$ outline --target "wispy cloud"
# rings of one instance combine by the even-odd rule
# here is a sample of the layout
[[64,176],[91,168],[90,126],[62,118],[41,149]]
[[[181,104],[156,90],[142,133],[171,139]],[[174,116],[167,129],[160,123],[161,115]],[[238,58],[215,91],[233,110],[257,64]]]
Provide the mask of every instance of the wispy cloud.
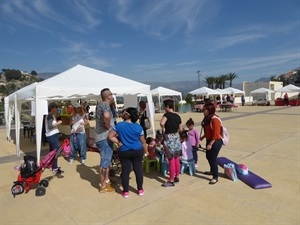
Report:
[[23,56],[28,55],[27,53],[17,50],[9,49],[4,49],[4,52],[10,53]]
[[184,33],[189,33],[197,29],[215,15],[219,8],[215,6],[215,1],[201,0],[175,1],[171,0],[157,1],[143,1],[143,5],[135,3],[131,1],[121,0],[112,1],[113,12],[116,12],[116,16],[119,21],[128,24],[134,28],[145,32],[146,33],[159,39],[165,39],[180,32]]
[[95,67],[93,68],[103,69],[111,66],[111,63],[101,55],[99,50],[94,48],[83,42],[76,42],[69,40],[65,40],[65,47],[64,47],[57,49],[57,51],[62,53],[65,60],[65,63],[67,67],[73,66],[77,64],[82,64],[88,66]]
[[271,55],[267,55],[258,57],[242,57],[237,59],[233,59],[229,62],[220,63],[213,68],[215,69],[207,69],[206,73],[216,75],[233,71],[238,73],[247,74],[252,74],[252,76],[257,77],[257,71],[259,71],[262,75],[266,76],[270,75],[268,71],[276,71],[280,72],[277,68],[284,68],[291,69],[290,66],[292,65],[296,67],[299,63],[300,58],[298,50],[292,49],[291,50],[282,52],[276,52]]
[[[5,1],[1,6],[1,13],[4,15],[3,18],[30,27],[38,29],[52,33],[54,33],[53,29],[59,25],[65,26],[65,29],[70,29],[76,31],[84,32],[97,26],[101,23],[100,15],[100,11],[97,7],[93,6],[94,1],[61,1],[60,4],[69,4],[64,7],[62,6],[59,11],[54,7],[54,3],[50,1],[36,0],[26,1],[13,0],[9,1]],[[66,13],[64,10],[70,10],[71,14]],[[56,26],[52,26],[54,21]],[[80,16],[80,20],[77,18]]]
[[123,44],[119,43],[111,43],[109,44],[110,48],[118,48],[123,46]]
[[72,0],[70,5],[74,12],[76,14],[80,17],[81,17],[87,22],[88,26],[92,27],[96,27],[97,26],[101,23],[100,14],[99,6],[94,5],[95,1],[79,0]]
[[221,37],[216,39],[214,47],[211,49],[210,49],[211,51],[219,49],[222,49],[246,43],[252,43],[256,42],[256,41],[266,37],[266,35],[260,34],[238,34],[240,35],[236,35]]
[[187,66],[197,64],[200,62],[198,61],[190,61],[186,62],[182,62],[177,64],[177,66]]
[[[233,28],[228,31],[227,30],[227,34],[220,34],[220,36],[214,37],[208,37],[203,41],[208,44],[203,45],[210,51],[214,51],[218,50],[232,47],[244,44],[251,44],[256,43],[267,40],[270,38],[274,38],[274,36],[286,35],[287,34],[295,33],[295,35],[299,35],[297,33],[299,25],[299,22],[291,22],[293,23],[269,24],[253,24],[246,26]],[[197,42],[200,39],[192,39],[190,44]]]
[[168,64],[164,63],[155,63],[153,64],[147,64],[135,65],[133,66],[134,70],[138,72],[141,71],[151,71],[160,69]]
[[119,48],[123,46],[123,44],[121,43],[113,43],[115,42],[109,43],[102,40],[99,40],[98,42],[98,46],[101,48],[108,49]]

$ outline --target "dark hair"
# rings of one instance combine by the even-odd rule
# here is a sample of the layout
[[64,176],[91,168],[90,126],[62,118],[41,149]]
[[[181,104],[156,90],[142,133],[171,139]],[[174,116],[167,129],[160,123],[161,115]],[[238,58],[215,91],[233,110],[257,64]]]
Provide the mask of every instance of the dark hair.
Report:
[[106,94],[104,93],[110,90],[109,88],[105,88],[103,89],[102,89],[100,93],[101,95],[102,100],[105,100],[103,99],[107,96],[103,95]]
[[203,108],[204,109],[206,109],[209,113],[210,114],[206,117],[205,118],[205,124],[209,124],[210,123],[213,116],[215,115],[216,109],[213,103],[209,102],[211,103],[206,103]]
[[188,126],[194,125],[194,122],[192,118],[188,118],[190,119],[188,121],[187,119],[186,126]]
[[138,112],[136,108],[130,107],[125,110],[128,114],[129,114],[131,122],[134,123],[136,123],[139,118]]
[[146,144],[149,144],[155,140],[151,137],[147,137],[146,142]]
[[48,106],[48,112],[52,112],[50,111],[54,108],[57,108],[58,106],[55,102],[51,102]]
[[156,136],[155,135],[156,139],[162,139],[163,137],[162,133],[158,130],[157,129]]
[[206,103],[203,108],[207,110],[208,110],[209,114],[210,115],[214,115],[216,111],[216,109],[213,103],[209,102],[211,103]]
[[181,131],[179,132],[180,138],[181,140],[186,139],[187,141],[188,137],[188,131],[186,130]]
[[144,101],[140,101],[139,104],[140,107],[144,109],[146,108],[146,102]]
[[163,102],[165,107],[169,107],[170,109],[174,109],[174,105],[173,100],[169,99],[168,99],[164,101]]

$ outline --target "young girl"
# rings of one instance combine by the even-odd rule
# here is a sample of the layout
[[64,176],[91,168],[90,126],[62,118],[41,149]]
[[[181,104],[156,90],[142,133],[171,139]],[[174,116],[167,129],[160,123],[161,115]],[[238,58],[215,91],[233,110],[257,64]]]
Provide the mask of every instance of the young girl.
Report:
[[193,152],[192,145],[190,143],[188,135],[188,131],[186,131],[184,130],[179,133],[182,144],[182,156],[180,158],[181,161],[186,161],[193,160]]
[[71,152],[70,157],[69,164],[72,164],[77,154],[77,150],[79,151],[81,159],[81,163],[85,165],[86,155],[86,138],[85,127],[88,123],[88,117],[83,108],[79,103],[75,103],[74,105],[74,109],[71,123],[72,127],[70,139]]
[[147,147],[148,151],[148,158],[151,160],[156,158],[156,145],[155,141],[152,137],[148,137],[146,140]]
[[197,148],[199,145],[200,140],[200,136],[199,131],[195,128],[194,127],[194,122],[191,117],[186,123],[187,129],[188,127],[188,139],[192,147],[193,158],[195,162],[195,167],[198,167],[198,163],[197,165],[198,159]]
[[156,133],[155,139],[156,147],[156,155],[160,156],[160,155],[164,153],[163,142],[163,136],[159,130]]

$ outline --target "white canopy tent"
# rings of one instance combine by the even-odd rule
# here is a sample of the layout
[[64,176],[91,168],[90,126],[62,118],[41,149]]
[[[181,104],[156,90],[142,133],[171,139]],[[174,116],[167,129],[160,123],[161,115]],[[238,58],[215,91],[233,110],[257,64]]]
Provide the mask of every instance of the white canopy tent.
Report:
[[275,91],[265,88],[261,88],[254,90],[250,92],[250,96],[252,96],[254,94],[265,94],[267,100],[271,100],[271,94],[276,92],[273,92]]
[[228,91],[231,92],[229,93],[234,95],[239,94],[244,94],[244,91],[234,88],[230,87],[223,89],[223,91]]
[[166,96],[178,96],[180,97],[180,101],[182,101],[182,93],[174,90],[159,86],[159,87],[156,88],[150,91],[150,92],[152,95],[153,96],[158,96],[158,104],[160,111],[161,109],[161,97]]
[[207,96],[212,95],[219,95],[221,94],[220,91],[219,91],[205,87],[201,87],[201,88],[196,89],[190,92],[189,93],[193,95],[203,95]]
[[295,85],[290,84],[288,85],[283,87],[276,90],[274,91],[276,92],[287,93],[300,92],[300,87],[295,86]]
[[227,94],[231,94],[232,93],[228,90],[222,89],[217,88],[216,90],[218,91],[223,95]]
[[[26,101],[35,101],[35,116],[36,138],[36,148],[38,163],[40,160],[40,156],[42,132],[42,125],[43,117],[47,101],[84,98],[96,98],[100,95],[100,90],[104,88],[109,88],[115,95],[136,95],[143,92],[147,97],[150,108],[153,107],[152,98],[150,91],[150,85],[143,84],[129,79],[80,65],[74,67],[53,77],[38,83],[35,83],[21,89],[5,98],[5,112],[7,137],[10,141],[10,128],[12,119],[12,111],[15,110],[16,142],[17,155],[20,155],[20,124],[21,104]],[[153,133],[155,133],[154,120],[154,115],[151,113],[150,117],[150,121],[152,125]],[[155,110],[151,108],[150,113]]]

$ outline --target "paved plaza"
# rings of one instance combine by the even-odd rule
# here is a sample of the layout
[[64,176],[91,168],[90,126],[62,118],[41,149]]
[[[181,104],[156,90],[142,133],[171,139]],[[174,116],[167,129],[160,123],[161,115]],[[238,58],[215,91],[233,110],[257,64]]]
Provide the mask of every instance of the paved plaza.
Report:
[[[180,183],[173,188],[164,188],[160,186],[167,178],[151,168],[150,174],[144,174],[144,182],[145,196],[139,196],[135,194],[135,178],[132,172],[130,182],[131,188],[130,197],[124,200],[119,193],[121,192],[119,175],[113,178],[117,192],[101,194],[98,188],[99,179],[98,166],[100,158],[98,153],[88,152],[85,166],[78,161],[70,165],[63,157],[59,157],[59,164],[65,172],[64,177],[60,179],[53,177],[51,171],[45,170],[41,178],[48,178],[51,182],[44,197],[36,197],[34,190],[13,198],[10,189],[18,174],[14,167],[18,163],[22,163],[22,158],[15,157],[15,144],[7,142],[5,129],[0,129],[0,225],[36,225],[49,224],[62,225],[135,224],[139,225],[148,224],[186,224],[251,225],[267,224],[274,225],[300,225],[300,193],[299,183],[300,163],[299,159],[300,145],[300,107],[279,107],[271,106],[267,107],[245,106],[231,112],[216,112],[222,119],[230,134],[230,144],[222,148],[219,156],[224,156],[238,163],[246,164],[251,171],[259,175],[271,183],[273,187],[268,189],[254,190],[241,181],[234,182],[224,178],[222,167],[219,171],[220,175],[219,182],[215,185],[208,185],[209,177],[202,173],[209,169],[204,152],[199,151],[199,167],[195,176],[184,175],[180,176]],[[21,148],[24,153],[32,153],[35,149],[35,145],[27,138],[21,138]],[[190,113],[180,114],[184,123],[190,117],[199,125],[203,117],[202,113]],[[156,114],[155,121],[157,129],[162,114]],[[47,150],[47,146],[44,146],[43,155]]]

